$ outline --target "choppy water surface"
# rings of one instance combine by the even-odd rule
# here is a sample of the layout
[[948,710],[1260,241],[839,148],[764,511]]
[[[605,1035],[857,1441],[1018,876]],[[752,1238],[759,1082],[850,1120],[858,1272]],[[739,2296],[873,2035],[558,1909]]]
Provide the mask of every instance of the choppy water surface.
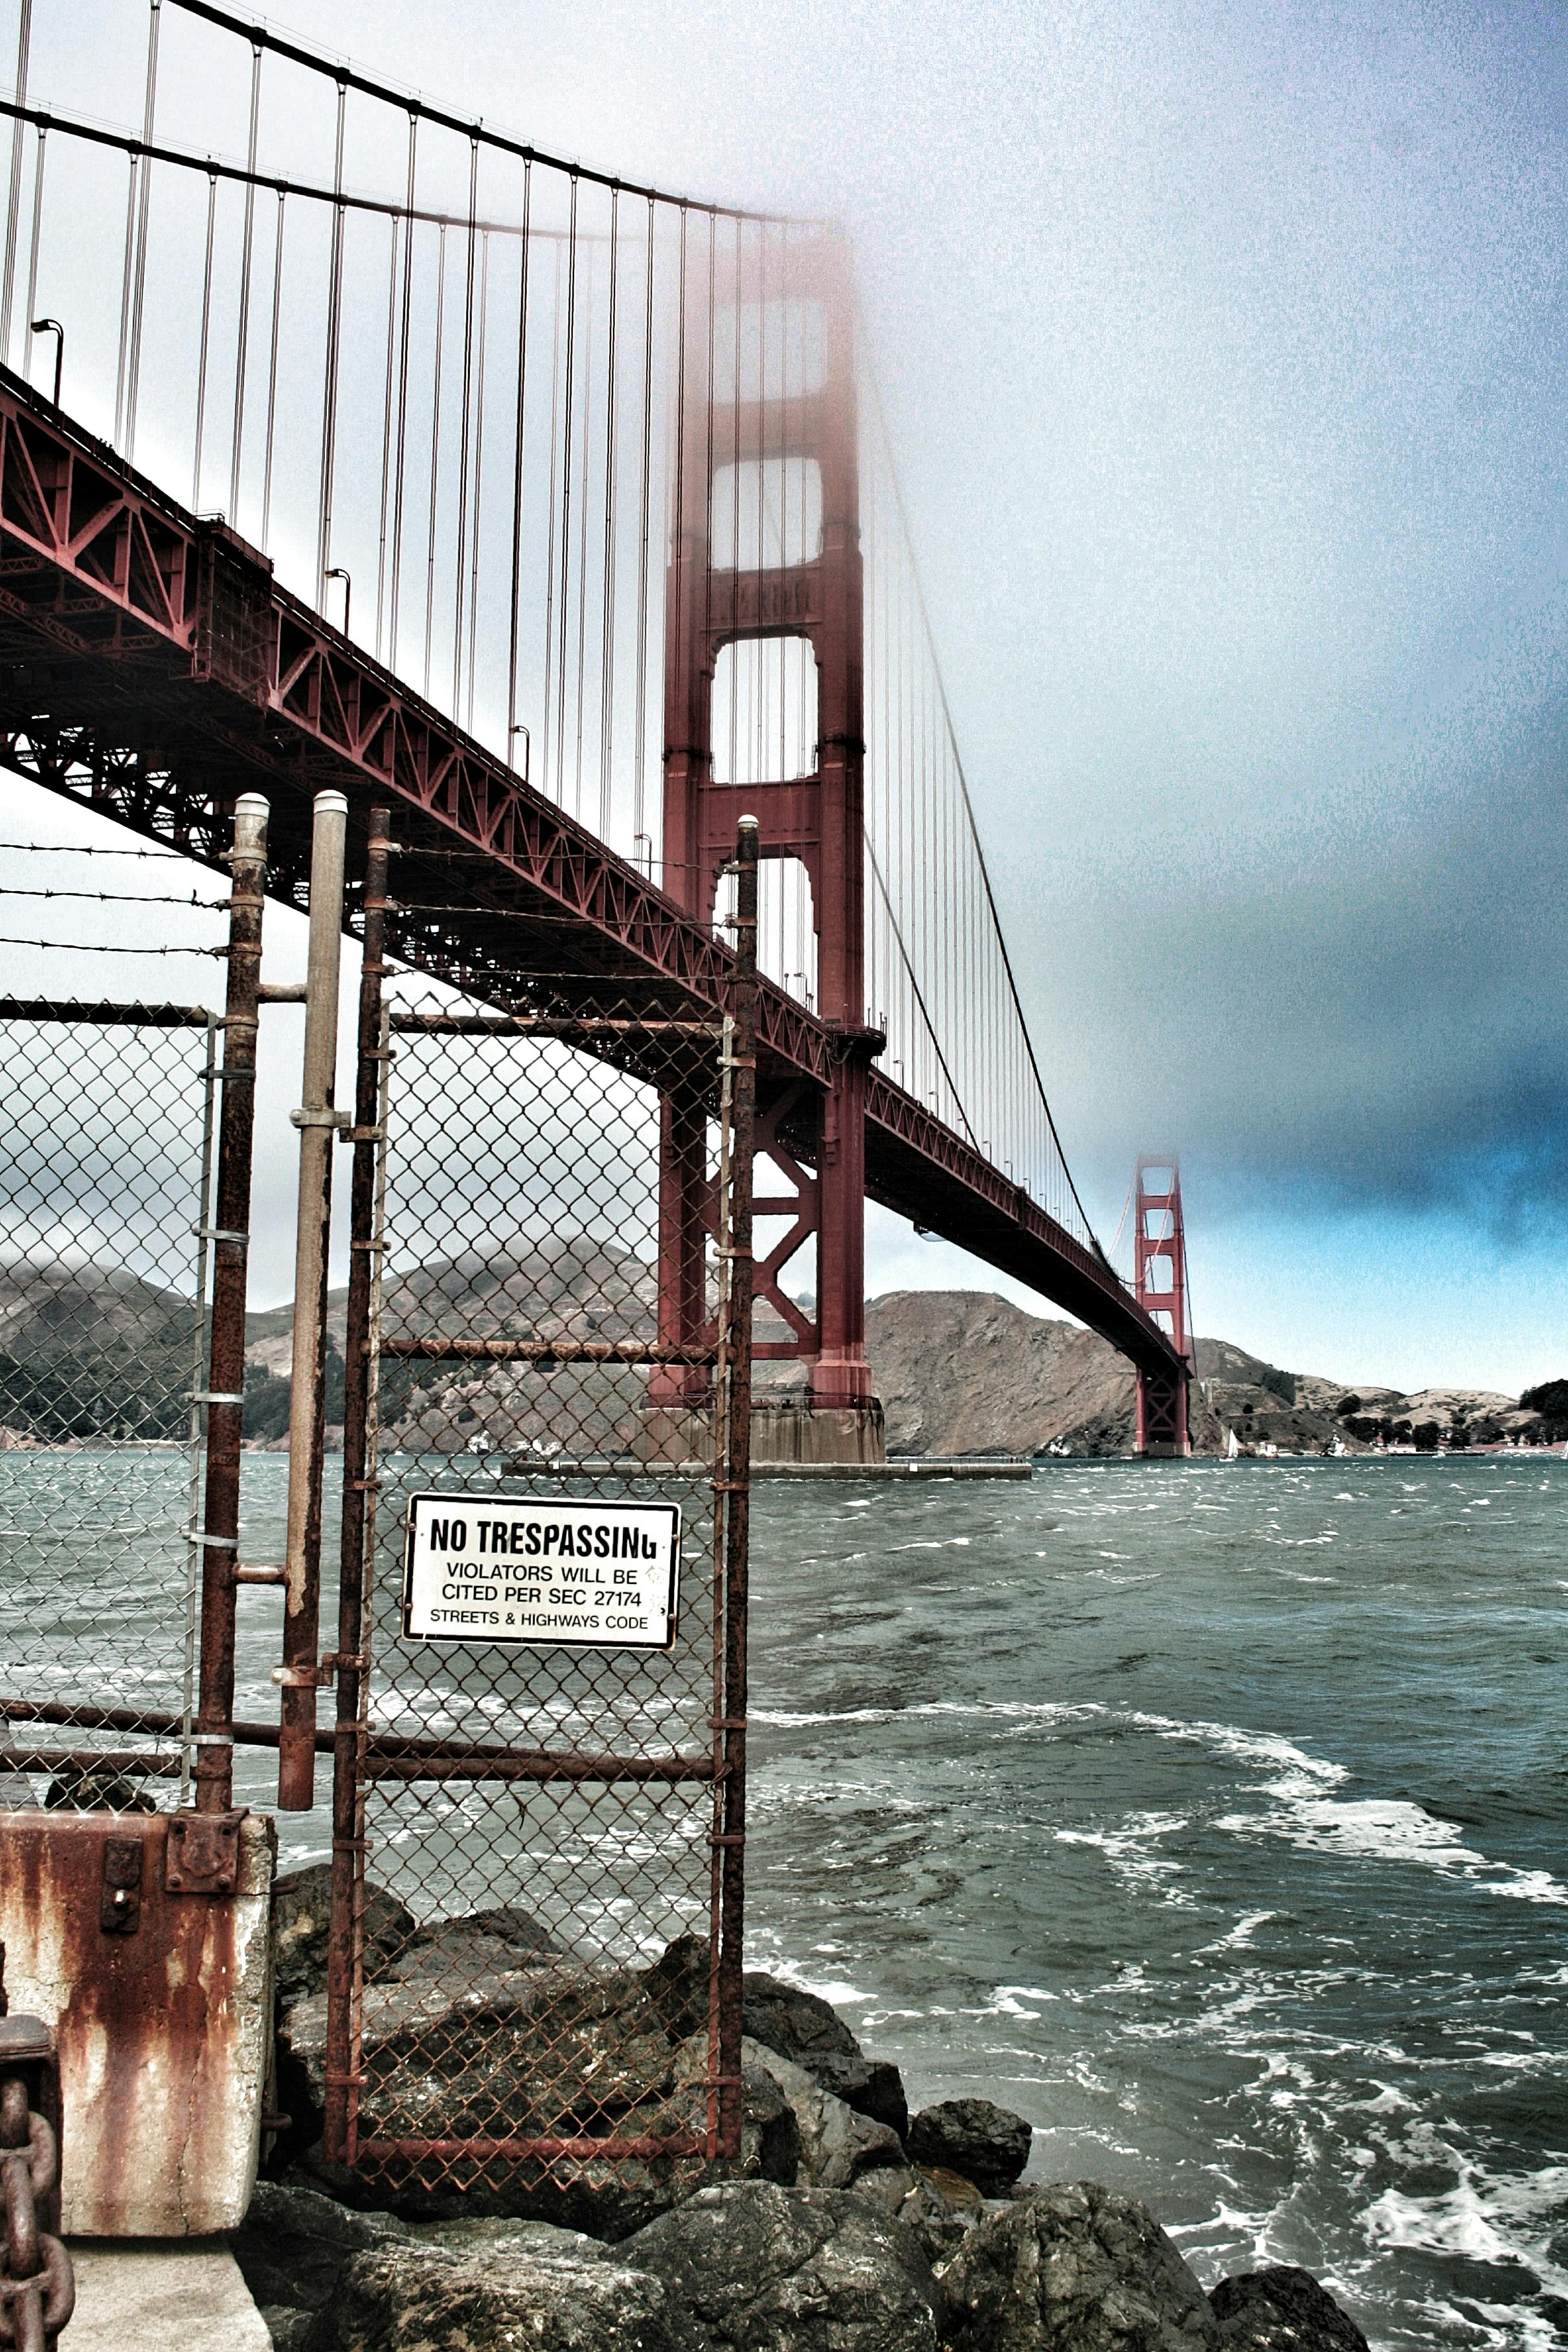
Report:
[[1303,2263],[1336,2286],[1378,2346],[1542,2347],[1568,2341],[1568,1852],[1562,1675],[1568,1571],[1568,1464],[1489,1459],[1050,1465],[1027,1485],[760,1489],[754,1563],[751,1902],[754,1962],[777,1958],[839,2003],[872,2047],[900,2061],[915,2099],[982,2091],[1027,2114],[1038,2128],[1031,2173],[1093,2176],[1147,2197],[1206,2280],[1261,2260]]
[[[754,1964],[779,1966],[836,2000],[873,2048],[902,2063],[915,2101],[979,2090],[1025,2112],[1036,2125],[1035,2175],[1096,2177],[1147,2197],[1207,2280],[1261,2260],[1301,2262],[1334,2284],[1381,2348],[1481,2346],[1526,2352],[1568,2342],[1568,1852],[1562,1671],[1568,1573],[1568,1463],[1492,1459],[1049,1465],[1029,1484],[761,1486],[756,1498],[749,1934]],[[273,1716],[277,1598],[242,1595],[239,1712]],[[245,1556],[278,1557],[287,1464],[246,1461]],[[327,1852],[326,1811],[279,1820],[287,1863]],[[239,1761],[241,1795],[270,1805],[276,1760],[252,1751]],[[49,1488],[68,1457],[37,1455],[26,1475]],[[62,1588],[62,1629],[81,1613]]]

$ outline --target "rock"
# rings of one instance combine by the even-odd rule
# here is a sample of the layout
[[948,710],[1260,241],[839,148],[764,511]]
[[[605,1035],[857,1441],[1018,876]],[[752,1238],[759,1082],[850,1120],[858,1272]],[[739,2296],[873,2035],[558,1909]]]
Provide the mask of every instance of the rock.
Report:
[[[462,1920],[424,1935],[366,1985],[363,1999],[361,2120],[366,2130],[399,2137],[576,2136],[602,2133],[641,2104],[661,2101],[672,2087],[672,2049],[657,2012],[635,1975],[541,1956],[477,1920]],[[325,2088],[326,1995],[313,1992],[285,2008],[278,2024],[278,2090],[290,2115],[320,2116]]]
[[1031,2190],[979,2223],[945,2269],[942,2280],[952,2307],[952,2341],[956,2352],[1219,2352],[1223,2339],[1207,2298],[1168,2237],[1141,2203],[1092,2183],[1080,2181]]
[[688,1933],[673,1940],[655,1962],[643,1973],[643,1981],[673,2041],[682,2042],[706,2029],[708,2014],[709,1948],[708,1939]]
[[1367,2338],[1326,2289],[1305,2270],[1281,2264],[1221,2280],[1208,2296],[1220,2326],[1223,2344],[1236,2352],[1370,2352]]
[[[287,1873],[275,1881],[272,1909],[275,1988],[279,2001],[286,2003],[308,1993],[324,1992],[327,1982],[331,1864],[324,1862]],[[367,1963],[389,1955],[417,1928],[413,1913],[384,1890],[368,1882],[365,1888]]]
[[766,2074],[786,2101],[798,2126],[799,2170],[793,2178],[802,2187],[846,2189],[863,2175],[879,2168],[902,2167],[905,2161],[904,2147],[891,2128],[852,2110],[843,2102],[822,2089],[807,2071],[747,2037],[742,2042],[743,2071],[747,2065]]
[[[797,2184],[802,2152],[802,2130],[792,2102],[772,2070],[784,2062],[742,2039],[742,2151],[738,2169],[743,2177],[766,2179],[785,2187]],[[705,2081],[708,2069],[708,2043],[706,2032],[693,2035],[676,2053],[674,2075],[682,2090]],[[698,2096],[685,2107],[687,2126],[700,2130],[706,2126],[706,2101]],[[692,2189],[706,2183],[709,2176],[706,2167],[691,2183]]]
[[1033,2128],[1024,2118],[983,2098],[962,2098],[938,2103],[921,2111],[909,2124],[905,2142],[915,2163],[948,2170],[974,2182],[983,2195],[1003,2196],[1026,2168]]
[[328,2196],[304,2189],[264,2181],[257,2184],[243,2224],[231,2235],[230,2245],[250,2294],[259,2307],[316,2311],[326,2302],[344,2264],[356,2253],[393,2242],[413,2242],[408,2225],[387,2211],[349,2211]]
[[755,2180],[709,2187],[640,2231],[620,2249],[623,2261],[661,2279],[686,2315],[698,2352],[937,2352],[944,2314],[943,2294],[914,2235],[860,2193],[796,2189]]
[[852,2033],[826,2000],[758,1970],[744,1977],[744,2030],[747,2036],[809,2072],[826,2091],[904,2137],[908,2122],[907,2103],[898,2068],[886,2062],[868,2060]]
[[975,2226],[984,2218],[987,2209],[977,2189],[970,2181],[939,2168],[904,2166],[877,2168],[862,2174],[857,2184],[859,2193],[875,2201],[913,2231],[935,2270],[947,2263]]
[[264,2305],[259,2306],[260,2315],[267,2330],[274,2352],[309,2352],[310,2339],[316,2326],[316,2313],[303,2307]]
[[453,2252],[433,2244],[364,2252],[350,2261],[316,2326],[309,2352],[514,2352],[521,2345],[532,2352],[695,2352],[695,2339],[661,2281],[603,2252],[519,2242]]

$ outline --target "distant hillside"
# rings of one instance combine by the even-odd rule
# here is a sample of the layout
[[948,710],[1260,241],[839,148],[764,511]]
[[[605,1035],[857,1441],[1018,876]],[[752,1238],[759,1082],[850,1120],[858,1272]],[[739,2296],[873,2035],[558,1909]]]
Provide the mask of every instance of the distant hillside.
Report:
[[[1134,1443],[1134,1381],[1130,1366],[1102,1339],[1058,1318],[1033,1316],[992,1294],[954,1291],[891,1293],[867,1305],[867,1350],[885,1412],[890,1452],[1068,1452],[1091,1455],[1126,1454]],[[1556,1426],[1549,1401],[1533,1410],[1497,1393],[1445,1388],[1406,1395],[1385,1388],[1350,1386],[1274,1366],[1228,1341],[1199,1338],[1190,1414],[1194,1449],[1202,1454],[1224,1452],[1232,1429],[1243,1449],[1323,1454],[1338,1443],[1350,1451],[1374,1450],[1380,1443],[1432,1447],[1549,1439]]]
[[167,1439],[183,1436],[188,1430],[195,1330],[192,1302],[163,1287],[120,1270],[56,1262],[41,1265],[16,1261],[0,1266],[0,1428],[47,1442],[67,1439]]
[[[992,1294],[967,1290],[890,1293],[867,1304],[867,1348],[893,1453],[1124,1454],[1134,1444],[1134,1384],[1130,1368],[1103,1340],[1060,1318],[1033,1315]],[[64,1264],[0,1265],[0,1444],[90,1438],[180,1438],[187,1427],[193,1338],[191,1305],[168,1290],[120,1271]],[[1223,1453],[1232,1431],[1244,1450],[1316,1454],[1395,1444],[1427,1449],[1568,1437],[1568,1382],[1550,1382],[1523,1399],[1448,1387],[1407,1395],[1282,1370],[1225,1340],[1198,1339],[1191,1433],[1198,1453]],[[585,1339],[651,1337],[654,1307],[653,1269],[630,1254],[576,1236],[517,1253],[476,1253],[432,1264],[388,1285],[383,1307],[392,1332]],[[559,1381],[526,1364],[468,1369],[439,1364],[385,1368],[382,1420],[390,1441],[457,1452],[471,1444],[529,1442],[570,1452],[628,1443],[645,1396],[645,1376],[633,1369]],[[248,1317],[246,1433],[254,1443],[284,1443],[288,1407],[292,1307],[286,1304]],[[340,1417],[346,1292],[329,1298],[329,1422]],[[800,1386],[801,1368],[788,1362],[758,1365],[759,1389]]]

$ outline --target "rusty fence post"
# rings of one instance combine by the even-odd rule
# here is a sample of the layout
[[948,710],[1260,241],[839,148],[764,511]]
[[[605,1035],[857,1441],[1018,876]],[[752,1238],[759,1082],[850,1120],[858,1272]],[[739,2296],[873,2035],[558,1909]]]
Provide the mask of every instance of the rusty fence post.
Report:
[[365,1575],[374,1518],[370,1465],[370,1433],[374,1402],[371,1323],[379,1244],[377,1198],[387,1053],[382,1009],[390,811],[378,807],[371,812],[363,902],[363,954],[359,1005],[350,1206],[350,1255],[345,1351],[345,1404],[336,1722],[333,1758],[333,1843],[329,1927],[324,2145],[329,2161],[353,2162],[357,2120],[353,2077],[357,2041],[355,2012],[361,1981],[364,1822],[362,1772]]
[[347,802],[340,791],[324,791],[315,798],[309,895],[309,929],[301,1106],[290,1115],[299,1135],[282,1664],[273,1678],[282,1685],[277,1801],[280,1810],[308,1811],[314,1805],[322,1486],[325,1436],[326,1316],[333,1139],[344,1121],[333,1107],[337,1057]]
[[715,1469],[715,1517],[723,1528],[725,1640],[718,1729],[721,1737],[717,1836],[721,1868],[718,1950],[718,2150],[731,2159],[740,2154],[742,2113],[741,2070],[747,1676],[747,1629],[753,1279],[752,1244],[753,1155],[755,1119],[758,825],[755,817],[740,818],[737,848],[736,961],[725,1024],[718,1213],[720,1288]]
[[235,1618],[247,1261],[254,1129],[255,1086],[268,803],[258,794],[244,794],[235,803],[223,1064],[213,1243],[214,1268],[206,1390],[198,1395],[207,1411],[199,1685],[193,1771],[198,1812],[225,1814],[232,1802]]

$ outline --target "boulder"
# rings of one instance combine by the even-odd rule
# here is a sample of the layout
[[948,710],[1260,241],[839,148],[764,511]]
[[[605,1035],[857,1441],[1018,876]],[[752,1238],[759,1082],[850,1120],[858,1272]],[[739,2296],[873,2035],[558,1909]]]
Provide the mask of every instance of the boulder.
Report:
[[302,2341],[310,2316],[325,2304],[346,2263],[358,2252],[413,2240],[408,2225],[388,2212],[350,2211],[329,2197],[303,2189],[263,2181],[257,2184],[243,2223],[229,2241],[248,2291],[267,2319],[276,2347]]
[[[742,2145],[738,2170],[742,2177],[765,2179],[784,2186],[794,2186],[800,2175],[803,2130],[789,2095],[772,2070],[783,2063],[742,2039]],[[708,2042],[706,2033],[695,2034],[675,2053],[674,2077],[678,2091],[688,2092],[706,2080],[708,2071]],[[686,2126],[700,2130],[706,2126],[706,2100],[699,2096],[689,2098],[683,2106]],[[706,2167],[690,2187],[703,2186],[710,2176]]]
[[[672,2084],[672,2049],[659,2015],[632,1972],[593,1969],[520,1947],[486,1925],[462,1919],[424,1933],[365,1985],[362,2008],[361,2117],[365,2131],[432,2137],[601,2135],[642,2104],[664,2098]],[[285,2008],[278,2024],[278,2091],[290,2116],[320,2115],[325,2092],[326,1995],[313,1992]]]
[[942,2274],[952,2309],[951,2341],[956,2352],[1219,2352],[1223,2338],[1207,2298],[1173,2243],[1142,2204],[1089,2181],[1033,2189],[974,2228]]
[[662,2280],[688,2321],[696,2352],[938,2352],[944,2316],[943,2294],[913,2233],[858,2193],[782,2187],[751,2180],[708,2187],[640,2231],[620,2249],[622,2261]]
[[935,2270],[946,2263],[986,2213],[987,2207],[973,2182],[938,2168],[904,2165],[874,2168],[861,2174],[857,2183],[858,2192],[876,2202],[913,2231]]
[[1026,2168],[1033,2128],[1024,2118],[983,2098],[960,2098],[939,2103],[922,2110],[909,2124],[905,2139],[911,2158],[919,2164],[951,2171],[971,2181],[986,2196],[1004,2196]]
[[345,2268],[310,2336],[310,2352],[514,2352],[521,2345],[532,2352],[696,2352],[695,2340],[659,2279],[618,2262],[602,2249],[525,2240],[519,2232],[515,2242],[451,2251],[435,2243],[375,2250],[356,2255]]
[[[742,2041],[743,2079],[747,2067],[762,2074],[787,2103],[798,2128],[798,2170],[791,2178],[800,2187],[846,2189],[875,2168],[902,2167],[905,2160],[903,2145],[891,2128],[862,2115],[822,2089],[806,2070],[747,2038]],[[768,2177],[783,2179],[776,2171]]]
[[1222,2340],[1230,2352],[1369,2352],[1368,2338],[1320,2283],[1300,2267],[1280,2265],[1221,2280],[1210,2293],[1210,2304],[1220,2325]]
[[692,1933],[673,1939],[655,1962],[643,1971],[643,1981],[673,2041],[681,2042],[707,2029],[709,1991],[709,1940]]
[[[324,1992],[327,1982],[331,1864],[324,1862],[285,1874],[274,1883],[272,1911],[275,1990],[280,2002],[289,2002],[307,1993]],[[369,1882],[365,1888],[367,1961],[371,1968],[416,1929],[413,1914],[383,1889]]]
[[823,2089],[860,2113],[883,2124],[902,2138],[908,2126],[907,2102],[898,2068],[887,2062],[868,2059],[851,2031],[825,2000],[756,1970],[744,1976],[744,2031],[751,2039],[809,2072]]

